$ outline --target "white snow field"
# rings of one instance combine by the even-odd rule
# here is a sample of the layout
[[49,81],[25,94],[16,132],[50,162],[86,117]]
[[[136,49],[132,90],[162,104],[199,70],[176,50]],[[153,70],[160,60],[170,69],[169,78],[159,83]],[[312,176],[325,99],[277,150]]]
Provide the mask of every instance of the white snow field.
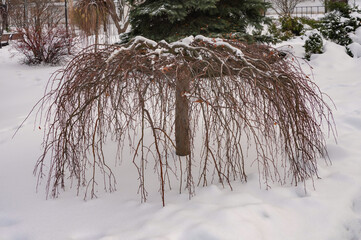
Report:
[[[123,240],[141,239],[164,240],[355,240],[361,239],[361,58],[352,58],[346,55],[344,48],[327,41],[324,54],[312,56],[309,63],[313,68],[314,80],[326,94],[332,98],[337,108],[333,110],[338,132],[337,144],[331,136],[327,143],[332,165],[327,165],[321,158],[319,162],[320,179],[308,180],[306,193],[303,186],[280,186],[274,183],[269,191],[260,183],[257,174],[250,175],[248,183],[233,182],[233,191],[215,184],[204,188],[196,188],[196,195],[190,201],[187,193],[178,194],[176,190],[166,192],[166,206],[162,207],[161,200],[156,186],[149,189],[150,196],[147,203],[140,203],[140,197],[137,193],[137,176],[134,169],[117,165],[118,191],[110,194],[100,190],[97,199],[83,201],[83,195],[76,196],[76,189],[67,189],[59,198],[46,200],[44,182],[36,192],[36,179],[33,175],[33,169],[37,159],[41,153],[42,131],[34,125],[35,115],[31,116],[13,139],[12,135],[36,102],[42,97],[46,83],[52,72],[60,68],[46,66],[30,67],[19,63],[20,56],[11,57],[10,47],[0,48],[0,240]],[[303,40],[296,39],[282,44],[300,57],[303,53]],[[307,64],[303,64],[305,71],[309,71]]]

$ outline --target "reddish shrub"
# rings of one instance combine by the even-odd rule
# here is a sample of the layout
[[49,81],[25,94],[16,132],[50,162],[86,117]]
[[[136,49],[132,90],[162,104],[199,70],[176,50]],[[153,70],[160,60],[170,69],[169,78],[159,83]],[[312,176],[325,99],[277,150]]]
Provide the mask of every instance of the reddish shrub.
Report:
[[64,56],[70,54],[74,46],[74,42],[73,37],[66,32],[65,28],[58,26],[53,27],[45,26],[41,28],[37,27],[30,26],[26,28],[20,28],[16,30],[21,33],[22,33],[24,37],[15,42],[14,47],[20,52],[25,55],[25,62],[28,64],[35,64],[46,63],[55,64],[59,62]]

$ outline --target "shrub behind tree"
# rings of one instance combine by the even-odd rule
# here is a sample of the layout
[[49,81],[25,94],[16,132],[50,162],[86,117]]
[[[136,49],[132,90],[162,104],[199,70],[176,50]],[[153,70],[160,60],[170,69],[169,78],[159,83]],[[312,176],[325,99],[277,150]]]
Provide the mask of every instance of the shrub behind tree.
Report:
[[15,21],[16,29],[17,32],[23,35],[24,37],[14,42],[14,47],[25,56],[25,62],[29,64],[36,64],[45,63],[56,64],[66,55],[70,54],[74,45],[73,36],[66,31],[65,27],[61,22],[64,16],[62,12],[58,7],[54,6],[52,1],[48,0],[35,0],[27,2],[27,17],[24,21],[20,18]]
[[321,35],[317,33],[313,33],[313,34],[309,36],[307,40],[306,39],[304,47],[305,49],[305,58],[308,60],[310,60],[312,54],[319,54],[323,53],[323,40]]

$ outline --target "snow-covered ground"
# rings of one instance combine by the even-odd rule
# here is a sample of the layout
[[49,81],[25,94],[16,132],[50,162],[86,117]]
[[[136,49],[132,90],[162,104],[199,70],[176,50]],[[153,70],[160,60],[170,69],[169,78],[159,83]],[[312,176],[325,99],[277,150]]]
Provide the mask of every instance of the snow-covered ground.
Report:
[[[173,191],[167,193],[166,198],[167,205],[162,208],[159,193],[152,191],[148,202],[141,205],[137,190],[137,176],[127,177],[118,176],[119,190],[111,194],[99,193],[99,199],[84,201],[82,196],[77,197],[72,189],[62,193],[58,199],[45,200],[44,183],[36,193],[36,179],[32,174],[34,165],[41,151],[42,130],[34,126],[34,115],[30,118],[16,136],[12,138],[15,130],[43,93],[48,77],[60,67],[40,66],[36,68],[19,64],[19,56],[10,57],[9,46],[0,50],[0,240],[130,240],[134,239],[173,240],[223,240],[228,239],[261,240],[361,240],[361,71],[361,58],[351,58],[346,55],[344,48],[330,42],[326,42],[324,55],[312,55],[311,62],[315,81],[333,100],[337,107],[334,112],[338,132],[337,145],[332,137],[327,142],[332,165],[327,165],[320,161],[320,179],[307,182],[308,187],[306,193],[303,186],[279,186],[275,183],[269,191],[259,185],[258,176],[251,176],[247,184],[233,183],[233,191],[217,185],[196,189],[196,196],[189,200],[186,193],[180,195]],[[303,40],[297,39],[288,42],[289,46],[285,47],[301,57],[303,53]],[[309,71],[306,63],[304,71]]]

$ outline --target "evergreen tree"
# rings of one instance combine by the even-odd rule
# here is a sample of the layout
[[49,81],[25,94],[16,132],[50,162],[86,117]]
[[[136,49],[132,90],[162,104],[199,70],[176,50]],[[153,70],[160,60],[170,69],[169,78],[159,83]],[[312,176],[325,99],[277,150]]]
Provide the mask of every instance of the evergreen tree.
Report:
[[[139,35],[155,40],[162,40],[173,41],[189,35],[196,35],[201,34],[207,36],[221,36],[225,37],[231,33],[238,36],[245,35],[247,25],[251,24],[259,28],[261,23],[264,19],[264,13],[268,5],[261,0],[147,0],[141,4],[135,6],[131,12],[130,18],[132,29],[129,35],[131,37]],[[129,0],[129,3],[134,6],[134,1]]]

